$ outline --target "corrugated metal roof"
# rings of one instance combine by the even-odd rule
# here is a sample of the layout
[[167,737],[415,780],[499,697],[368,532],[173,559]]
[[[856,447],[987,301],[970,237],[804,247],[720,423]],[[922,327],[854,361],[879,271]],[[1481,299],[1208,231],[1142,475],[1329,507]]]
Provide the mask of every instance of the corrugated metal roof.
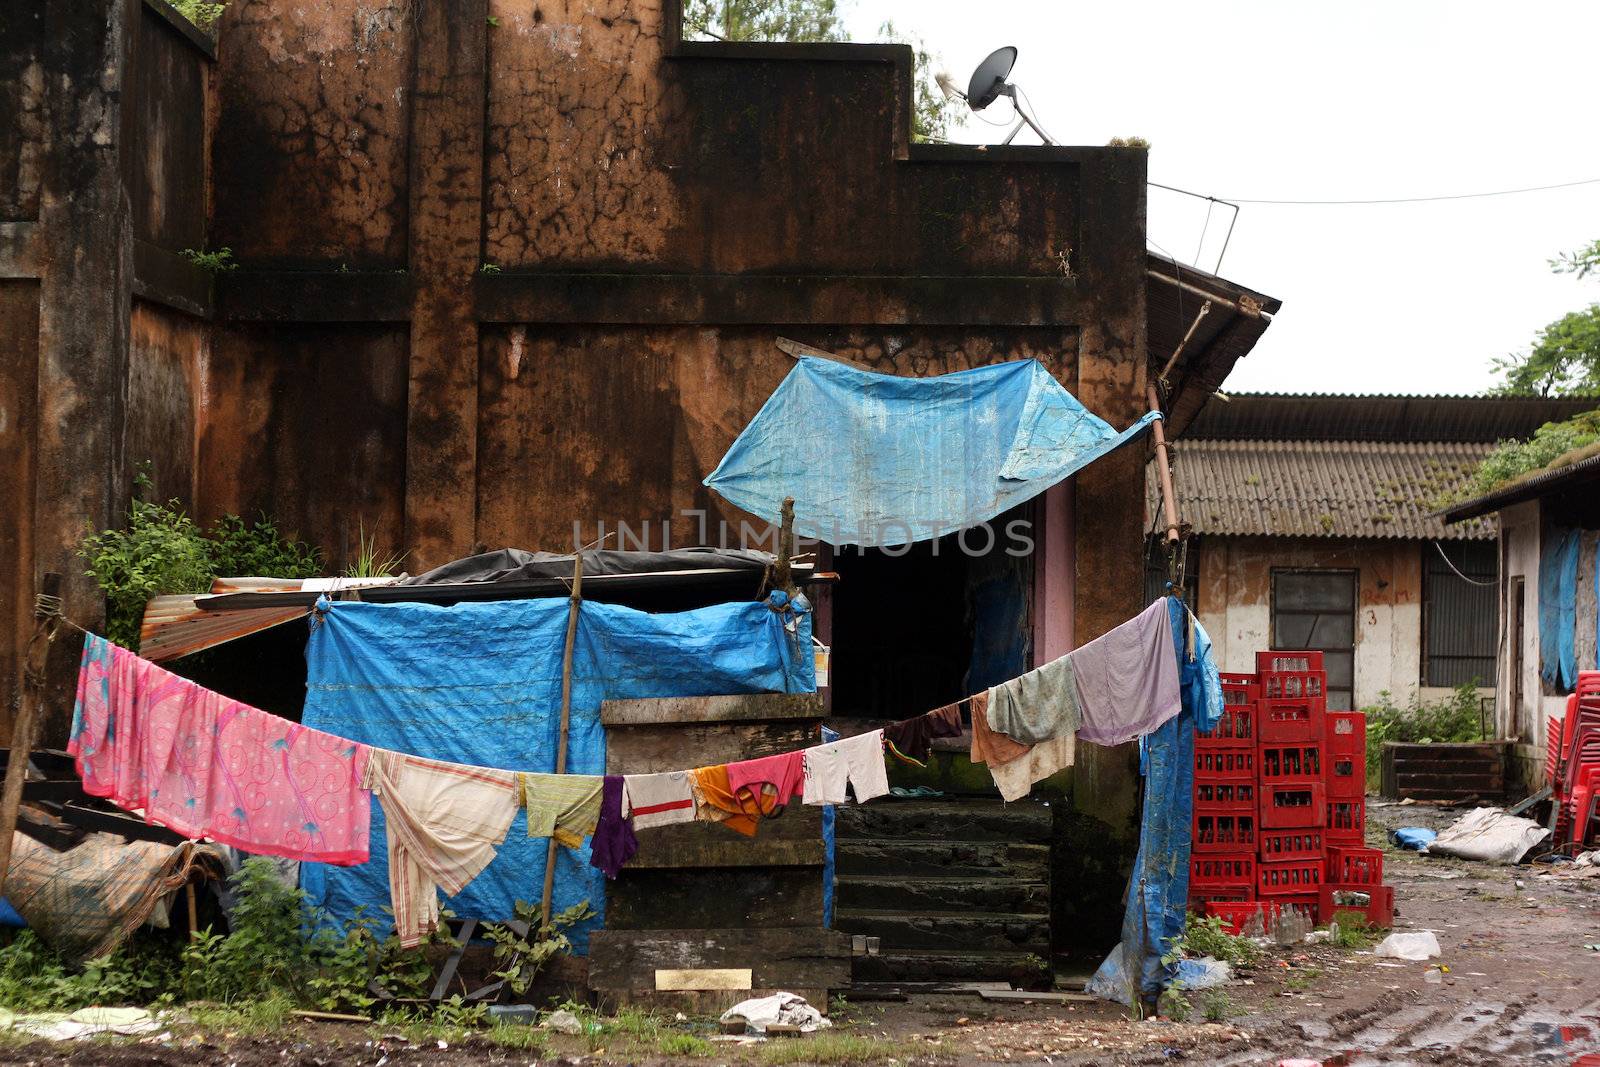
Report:
[[[1198,534],[1337,538],[1488,539],[1497,535],[1492,519],[1446,525],[1441,516],[1431,514],[1430,502],[1464,478],[1493,446],[1483,443],[1212,441],[1186,439],[1175,444],[1175,478],[1181,518]],[[1147,514],[1155,514],[1159,505],[1153,465],[1146,470]]]
[[1227,403],[1214,398],[1185,431],[1185,439],[1236,440],[1323,440],[1436,442],[1445,441],[1490,443],[1511,438],[1526,438],[1546,422],[1561,420],[1600,407],[1600,397],[1421,396],[1397,395],[1277,394],[1230,394]]

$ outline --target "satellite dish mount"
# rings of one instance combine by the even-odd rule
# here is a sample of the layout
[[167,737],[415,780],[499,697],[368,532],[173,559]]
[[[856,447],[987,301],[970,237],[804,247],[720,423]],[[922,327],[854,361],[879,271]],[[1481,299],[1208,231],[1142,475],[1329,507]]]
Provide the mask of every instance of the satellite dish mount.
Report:
[[1029,112],[1015,84],[1007,80],[1018,56],[1018,50],[1013,46],[1004,46],[990,54],[973,73],[967,92],[963,95],[973,111],[982,111],[1003,95],[1011,99],[1018,120],[1002,143],[1009,145],[1024,125],[1032,129],[1046,145],[1056,145],[1056,141],[1048,135]]

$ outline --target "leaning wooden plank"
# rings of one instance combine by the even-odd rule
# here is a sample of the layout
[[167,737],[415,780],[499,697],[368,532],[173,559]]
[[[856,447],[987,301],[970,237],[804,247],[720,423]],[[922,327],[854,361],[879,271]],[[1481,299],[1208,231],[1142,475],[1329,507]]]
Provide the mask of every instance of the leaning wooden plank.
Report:
[[596,931],[591,934],[588,979],[591,990],[654,990],[656,970],[749,968],[754,988],[843,988],[850,980],[849,934],[816,929]]
[[659,991],[744,990],[753,989],[753,977],[751,968],[701,968],[697,969],[656,969],[655,974],[655,989]]
[[814,693],[800,694],[757,694],[695,697],[670,697],[604,701],[601,706],[601,722],[605,727],[697,723],[764,721],[768,720],[821,718],[827,714],[821,696]]
[[1099,999],[1092,995],[1080,993],[1041,992],[1008,989],[1004,990],[992,989],[982,989],[977,992],[983,1000],[994,1001],[1041,1002],[1057,1003],[1080,1002],[1093,1002]]

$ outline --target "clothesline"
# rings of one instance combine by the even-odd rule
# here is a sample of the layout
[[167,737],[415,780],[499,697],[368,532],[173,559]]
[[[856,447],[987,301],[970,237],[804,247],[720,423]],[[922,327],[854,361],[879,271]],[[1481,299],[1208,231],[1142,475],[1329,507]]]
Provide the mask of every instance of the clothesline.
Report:
[[298,724],[205,689],[86,631],[70,747],[87,791],[192,838],[208,837],[250,852],[351,867],[368,861],[372,793],[386,813],[390,891],[402,945],[419,944],[438,922],[437,886],[456,894],[490,863],[520,808],[526,810],[528,834],[576,847],[589,837],[593,864],[613,879],[638,847],[633,831],[692,821],[718,822],[749,837],[797,796],[808,806],[870,801],[889,792],[884,748],[903,758],[926,760],[932,738],[961,735],[961,703],[972,709],[971,759],[987,764],[1004,799],[1018,799],[1040,780],[1072,764],[1076,736],[1107,745],[1133,739],[1177,714],[1179,699],[1163,601],[1076,651],[967,700],[848,738],[752,760],[643,775],[556,775],[467,766],[372,747]]

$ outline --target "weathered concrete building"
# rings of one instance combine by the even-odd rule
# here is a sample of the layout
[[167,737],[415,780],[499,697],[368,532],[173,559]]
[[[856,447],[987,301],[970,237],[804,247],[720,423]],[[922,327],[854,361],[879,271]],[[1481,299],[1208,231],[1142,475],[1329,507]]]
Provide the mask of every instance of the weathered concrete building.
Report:
[[[1418,694],[1430,700],[1476,678],[1487,698],[1496,682],[1496,526],[1492,519],[1450,524],[1432,513],[1434,500],[1461,483],[1498,441],[1529,436],[1539,426],[1592,407],[1592,400],[1494,397],[1237,394],[1227,403],[1212,403],[1189,428],[1174,463],[1182,516],[1198,537],[1190,550],[1189,569],[1197,612],[1212,635],[1221,669],[1250,672],[1255,651],[1272,648],[1320,648],[1326,653],[1330,706],[1360,707],[1376,704],[1385,692],[1402,704]],[[1147,497],[1154,510],[1154,476],[1150,473]]]
[[[1487,494],[1449,507],[1443,517],[1448,522],[1497,521],[1500,532],[1500,569],[1497,610],[1497,683],[1495,695],[1497,736],[1514,740],[1512,781],[1530,793],[1543,784],[1548,720],[1566,716],[1566,699],[1576,680],[1567,671],[1600,669],[1597,646],[1600,551],[1600,448],[1592,446],[1566,455]],[[1566,644],[1571,660],[1563,670],[1561,644]]]
[[[1146,254],[1143,149],[914,145],[909,136],[912,54],[905,46],[732,44],[682,41],[678,3],[613,0],[335,0],[322,4],[232,0],[212,41],[158,0],[67,0],[4,14],[0,109],[21,119],[0,129],[0,473],[17,506],[0,510],[0,681],[11,694],[33,589],[46,570],[69,574],[68,613],[92,625],[101,609],[74,550],[84,531],[119,523],[137,465],[149,461],[156,495],[182,499],[200,519],[262,511],[342,564],[363,527],[415,571],[484,547],[570,549],[575,531],[622,523],[682,547],[776,517],[738,515],[699,484],[791,365],[774,340],[786,336],[894,374],[925,375],[1034,356],[1095,412],[1120,429],[1142,413],[1151,374],[1177,353],[1164,393],[1171,432],[1180,432],[1270,321],[1272,299]],[[1133,448],[1105,459],[1026,507],[1036,551],[1016,563],[866,555],[836,567],[846,578],[826,610],[839,658],[834,713],[908,714],[960,696],[986,632],[1008,633],[1004,654],[1023,667],[1047,660],[1132,616],[1143,603],[1141,454]],[[1134,751],[1085,749],[1071,787],[1084,841],[1129,842],[1137,793]],[[1121,881],[1113,861],[1075,916],[1114,930]],[[57,741],[70,706],[71,653],[60,651],[50,709]],[[879,591],[922,588],[935,611],[906,611]],[[999,610],[975,622],[979,591],[1000,582]],[[228,268],[209,272],[184,253],[224,249]],[[915,664],[932,649],[942,667],[926,677]],[[1181,344],[1205,301],[1213,310]],[[851,674],[851,658],[884,670]]]

